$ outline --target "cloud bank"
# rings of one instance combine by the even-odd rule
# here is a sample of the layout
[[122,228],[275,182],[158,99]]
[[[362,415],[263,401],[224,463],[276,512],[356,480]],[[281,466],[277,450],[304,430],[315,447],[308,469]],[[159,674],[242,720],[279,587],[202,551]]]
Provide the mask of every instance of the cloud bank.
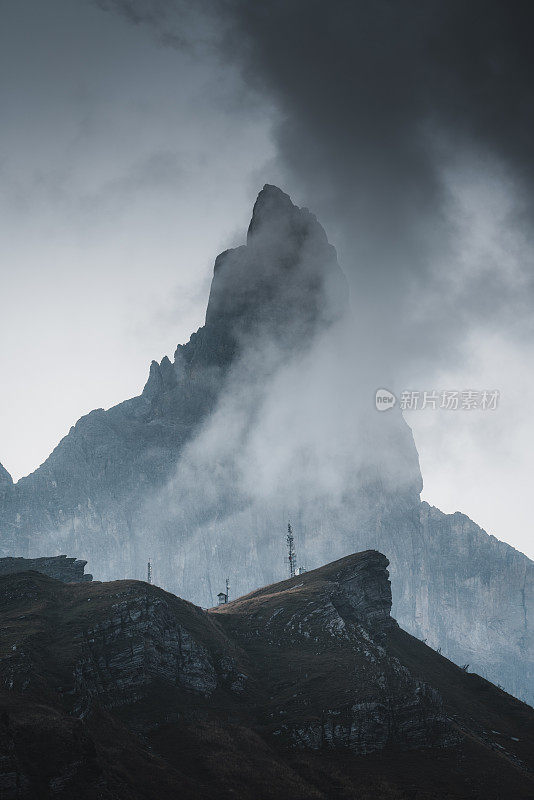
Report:
[[[464,448],[451,463],[448,478],[435,465],[441,439],[455,435],[456,425],[437,416],[430,422],[411,419],[425,461],[430,489],[437,503],[453,485],[461,509],[482,511],[480,521],[492,530],[492,499],[475,501],[468,489],[453,480],[461,461],[485,462],[490,486],[520,459],[517,450],[501,461],[493,457],[522,430],[522,442],[532,442],[532,426],[521,411],[520,394],[534,394],[533,380],[497,365],[491,355],[511,350],[524,365],[532,361],[534,144],[533,60],[530,36],[534,20],[534,10],[529,2],[407,2],[319,2],[315,0],[277,0],[264,4],[241,1],[161,4],[150,0],[107,0],[104,7],[116,10],[136,24],[149,26],[163,44],[217,52],[222,68],[237,68],[258,97],[276,108],[276,159],[270,166],[298,202],[312,205],[338,248],[342,265],[350,279],[356,320],[354,344],[379,366],[380,383],[399,391],[406,388],[447,388],[446,379],[474,388],[498,387],[505,400],[488,445],[487,420],[471,418]],[[520,527],[519,544],[527,549],[529,522],[514,509],[509,518],[510,527]],[[501,528],[496,533],[509,539],[512,534]],[[516,480],[525,488],[522,474]]]

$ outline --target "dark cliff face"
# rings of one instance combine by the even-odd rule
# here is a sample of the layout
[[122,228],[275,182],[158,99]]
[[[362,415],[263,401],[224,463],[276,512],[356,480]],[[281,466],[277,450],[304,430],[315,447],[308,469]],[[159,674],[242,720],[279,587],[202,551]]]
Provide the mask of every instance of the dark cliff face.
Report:
[[[534,704],[534,633],[532,621],[534,605],[534,563],[518,551],[488,534],[462,513],[445,514],[423,501],[420,508],[421,531],[425,555],[420,561],[419,579],[413,587],[409,609],[414,609],[418,627],[416,633],[433,647],[439,648],[457,663],[469,663],[472,671],[481,672],[490,680],[502,685],[509,691]],[[429,602],[428,584],[439,580],[434,590],[441,597],[441,607]],[[440,563],[440,574],[436,576],[435,563]],[[470,596],[477,596],[477,604],[469,602]],[[404,612],[397,618],[404,625]]]
[[466,673],[400,629],[390,616],[391,592],[385,556],[368,550],[256,592],[208,612],[148,584],[132,581],[67,585],[34,572],[0,577],[0,619],[4,633],[0,647],[0,786],[4,800],[82,797],[109,800],[182,797],[187,798],[333,798],[469,798],[530,798],[534,715],[531,709],[480,678]]
[[314,216],[306,209],[300,209],[277,187],[266,185],[257,198],[247,236],[247,245],[221,254],[216,261],[206,316],[203,346],[211,355],[220,353],[221,343],[228,343],[233,357],[240,342],[250,337],[273,337],[285,349],[292,350],[300,345],[308,345],[321,326],[338,320],[348,309],[348,297],[346,281],[338,265],[335,249],[328,242],[325,232]]
[[[533,703],[532,674],[534,658],[532,561],[489,536],[466,518],[429,513],[419,498],[422,482],[413,436],[397,409],[378,415],[372,407],[373,390],[359,374],[352,384],[329,367],[345,344],[343,325],[348,304],[346,283],[322,226],[309,211],[296,207],[285,193],[267,184],[257,198],[245,244],[217,257],[204,326],[170,358],[154,361],[143,394],[106,411],[100,408],[80,419],[39,469],[16,484],[0,468],[0,555],[33,557],[64,552],[86,561],[99,579],[144,578],[149,555],[160,584],[204,606],[213,603],[228,574],[237,594],[279,579],[283,573],[283,536],[288,512],[295,522],[299,562],[308,569],[360,549],[375,548],[387,554],[391,564],[394,612],[407,630],[432,642],[460,664],[466,663]],[[259,444],[252,434],[263,411],[264,426]],[[317,343],[329,337],[330,349],[318,359]],[[293,414],[283,414],[285,397],[293,397]],[[323,386],[332,383],[323,401]]]
[[15,558],[0,558],[0,575],[7,575],[35,571],[64,582],[83,582],[92,580],[92,575],[83,573],[87,563],[86,561],[73,558],[69,558],[65,555],[52,557],[44,557],[35,559]]
[[348,288],[346,280],[338,264],[335,249],[328,241],[324,230],[313,214],[294,205],[288,195],[274,186],[266,185],[259,194],[254,207],[245,245],[222,253],[216,258],[204,325],[186,345],[177,347],[173,366],[167,358],[158,367],[155,362],[146,390],[154,397],[162,391],[174,391],[183,371],[192,371],[196,378],[200,369],[229,367],[251,343],[266,338],[272,340],[285,351],[309,347],[315,335],[328,325],[340,319],[348,311]]

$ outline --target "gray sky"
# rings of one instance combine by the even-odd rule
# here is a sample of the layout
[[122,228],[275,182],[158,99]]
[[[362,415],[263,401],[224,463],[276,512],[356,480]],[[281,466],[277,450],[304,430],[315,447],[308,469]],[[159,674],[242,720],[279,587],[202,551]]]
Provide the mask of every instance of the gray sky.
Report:
[[205,57],[200,61],[190,54],[162,47],[148,33],[82,0],[1,2],[0,57],[0,262],[3,276],[0,303],[2,391],[0,395],[0,459],[17,478],[37,467],[80,415],[95,407],[108,406],[140,392],[152,358],[161,358],[202,324],[214,257],[245,228],[257,188],[261,165],[273,155],[267,110],[245,101],[244,90],[232,69],[221,71]]
[[501,389],[498,412],[413,412],[409,416],[421,457],[426,499],[446,511],[463,510],[492,533],[533,555],[532,528],[526,504],[534,465],[534,434],[528,398],[534,395],[532,317],[532,66],[528,49],[525,3],[471,3],[467,12],[458,2],[417,4],[287,2],[253,3],[229,2],[224,20],[183,21],[184,4],[139,0],[93,3],[88,0],[0,0],[2,24],[0,31],[0,208],[1,327],[0,460],[16,478],[35,469],[81,414],[139,393],[151,360],[170,353],[202,323],[215,254],[243,238],[254,197],[264,181],[279,183],[297,202],[309,206],[323,222],[350,278],[360,334],[355,345],[374,351],[383,371],[383,384],[394,389]]

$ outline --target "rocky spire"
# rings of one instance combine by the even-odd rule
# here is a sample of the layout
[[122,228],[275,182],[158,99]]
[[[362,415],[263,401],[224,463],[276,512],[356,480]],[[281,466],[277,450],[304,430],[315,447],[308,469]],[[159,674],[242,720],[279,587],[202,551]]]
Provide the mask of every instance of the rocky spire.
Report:
[[[348,309],[348,295],[346,279],[338,264],[335,248],[329,243],[324,230],[314,215],[307,209],[296,206],[288,195],[276,186],[266,184],[257,196],[248,230],[246,245],[224,251],[216,259],[204,326],[194,333],[187,345],[178,345],[173,364],[165,357],[160,364],[153,362],[142,396],[157,406],[167,394],[170,403],[178,381],[193,371],[195,375],[194,389],[187,392],[188,401],[196,408],[217,391],[218,385],[203,367],[227,368],[242,351],[245,343],[258,352],[263,341],[276,342],[281,351],[293,352],[300,347],[310,344],[316,334],[341,317]],[[186,408],[183,399],[180,404],[182,411]]]
[[347,308],[346,280],[338,264],[335,248],[329,244],[326,233],[314,215],[307,210],[294,205],[289,196],[275,186],[267,184],[258,195],[247,234],[247,245],[223,252],[216,259],[206,318],[203,346],[223,347],[233,354],[242,337],[265,334],[290,347],[312,337],[320,328],[339,318]]
[[[300,214],[303,216],[307,213],[307,209],[300,209],[293,204],[289,196],[276,186],[266,183],[258,195],[254,205],[252,217],[249,226],[247,236],[247,243],[250,243],[256,233],[260,232],[266,226],[275,226],[279,228],[283,226]],[[317,223],[321,229],[326,241],[326,235],[321,226]]]

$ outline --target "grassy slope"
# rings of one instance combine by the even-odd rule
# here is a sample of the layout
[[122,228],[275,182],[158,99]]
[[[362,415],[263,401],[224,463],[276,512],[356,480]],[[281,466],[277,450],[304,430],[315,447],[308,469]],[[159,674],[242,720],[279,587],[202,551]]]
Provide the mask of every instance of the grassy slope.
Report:
[[[280,608],[285,619],[307,613],[343,563],[338,563],[263,589],[208,613],[155,587],[137,581],[65,585],[36,573],[0,578],[0,624],[0,747],[33,778],[32,796],[46,798],[48,777],[65,773],[80,761],[79,773],[55,796],[69,798],[74,785],[79,799],[174,798],[178,786],[181,798],[312,799],[416,798],[422,800],[473,798],[480,800],[524,800],[534,797],[534,787],[523,766],[532,756],[534,716],[531,709],[480,678],[466,673],[413,637],[396,628],[389,633],[387,650],[415,675],[441,690],[447,714],[465,735],[461,744],[449,749],[398,753],[394,749],[358,758],[349,751],[300,752],[286,749],[268,734],[276,727],[268,715],[279,708],[294,716],[321,713],[321,709],[350,699],[352,688],[348,677],[356,672],[358,657],[341,642],[284,644],[282,623],[268,622]],[[218,689],[208,701],[182,689],[155,683],[149,696],[129,708],[104,711],[97,708],[83,721],[71,718],[57,688],[67,684],[79,650],[79,633],[111,614],[111,607],[132,594],[164,600],[180,622],[213,653],[230,650],[250,679],[241,698]],[[17,685],[9,692],[10,668],[16,659]],[[175,711],[173,718],[157,726],[154,722],[168,717],[169,707]],[[141,738],[134,732],[144,725]],[[24,689],[25,674],[31,681]]]

